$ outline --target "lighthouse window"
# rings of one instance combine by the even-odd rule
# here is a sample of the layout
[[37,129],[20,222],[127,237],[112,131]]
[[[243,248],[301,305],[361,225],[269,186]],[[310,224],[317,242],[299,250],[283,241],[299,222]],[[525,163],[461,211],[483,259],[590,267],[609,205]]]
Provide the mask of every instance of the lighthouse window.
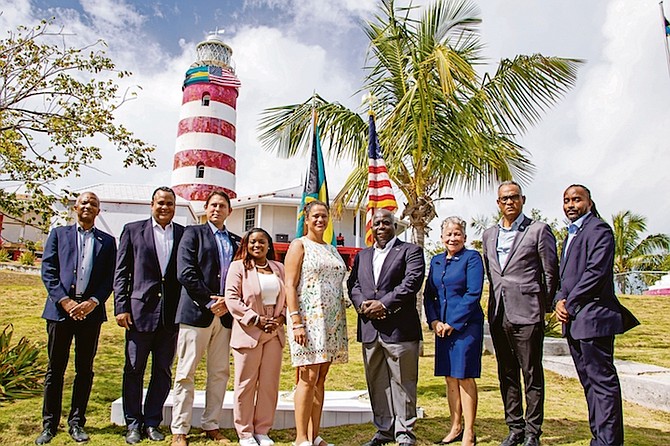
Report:
[[255,208],[249,208],[245,210],[244,232],[245,231],[247,231],[255,227]]
[[196,178],[200,178],[198,179],[204,178],[205,168],[204,163],[198,163],[196,166]]
[[209,106],[210,104],[210,95],[206,93],[206,94],[203,95],[202,100],[202,106]]

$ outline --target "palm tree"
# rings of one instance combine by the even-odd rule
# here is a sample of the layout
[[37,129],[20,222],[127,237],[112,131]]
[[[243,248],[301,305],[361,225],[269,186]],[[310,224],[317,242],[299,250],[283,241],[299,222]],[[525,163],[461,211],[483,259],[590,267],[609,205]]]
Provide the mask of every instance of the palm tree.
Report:
[[[574,83],[579,60],[544,56],[537,54],[501,60],[494,75],[479,73],[475,68],[485,63],[477,27],[481,21],[476,7],[470,0],[438,0],[423,9],[418,19],[415,6],[397,7],[394,0],[381,0],[378,14],[373,21],[365,23],[363,28],[370,42],[364,84],[359,92],[368,91],[377,99],[372,105],[377,118],[379,137],[389,174],[406,199],[402,217],[408,217],[414,232],[414,241],[423,246],[429,223],[436,216],[433,201],[448,190],[460,188],[466,191],[482,190],[509,178],[526,183],[534,169],[525,150],[515,140],[516,136],[538,121],[543,111],[556,102]],[[306,152],[312,109],[317,109],[324,148],[331,157],[349,157],[356,166],[334,201],[339,205],[352,201],[361,204],[366,195],[367,161],[367,123],[360,115],[336,102],[329,102],[317,94],[302,103],[272,108],[264,110],[259,127],[264,147],[286,157]]]
[[628,290],[629,280],[629,273],[633,271],[653,271],[658,269],[670,250],[670,237],[665,234],[652,234],[641,240],[641,234],[646,231],[646,217],[626,210],[612,216],[615,247],[614,270],[617,283],[621,292],[625,294]]

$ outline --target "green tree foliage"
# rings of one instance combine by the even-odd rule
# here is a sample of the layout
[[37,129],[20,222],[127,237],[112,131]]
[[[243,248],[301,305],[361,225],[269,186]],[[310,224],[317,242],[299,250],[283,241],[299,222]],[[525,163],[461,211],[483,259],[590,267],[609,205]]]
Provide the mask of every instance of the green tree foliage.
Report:
[[[629,273],[633,271],[652,271],[662,269],[663,263],[670,251],[670,237],[666,234],[653,234],[641,239],[642,235],[646,230],[646,217],[633,213],[629,210],[624,210],[612,216],[612,226],[614,234],[615,248],[614,270],[617,283],[621,292],[625,294],[629,291],[631,277]],[[653,282],[651,275],[649,279]]]
[[[88,46],[77,48],[67,46],[68,35],[61,30],[52,30],[53,26],[48,20],[32,28],[21,26],[0,41],[0,208],[12,215],[23,215],[36,210],[45,223],[51,214],[51,206],[56,199],[50,188],[55,180],[71,176],[79,176],[82,167],[102,158],[103,153],[98,144],[107,142],[125,154],[123,166],[136,165],[152,168],[155,164],[150,154],[155,148],[136,138],[123,126],[115,123],[114,112],[128,99],[127,94],[120,96],[119,88],[114,79],[124,79],[132,74],[127,71],[117,70],[112,60],[104,54],[105,43],[100,41]],[[15,192],[21,185],[33,201],[19,200]],[[67,195],[67,191],[61,191],[60,195]]]
[[31,342],[25,337],[21,338],[17,344],[12,346],[11,341],[13,333],[13,327],[10,323],[0,335],[0,401],[4,401],[29,397],[41,393],[45,370],[43,362],[39,360],[41,347]]
[[[406,200],[402,216],[407,217],[413,229],[414,241],[423,246],[429,223],[436,215],[433,201],[447,191],[456,188],[467,190],[486,189],[506,179],[528,180],[534,169],[523,147],[516,142],[516,137],[538,121],[545,110],[556,102],[574,83],[579,60],[533,54],[500,60],[495,74],[483,73],[475,69],[485,63],[477,27],[481,21],[477,7],[469,0],[437,0],[419,11],[415,6],[397,7],[394,0],[382,0],[375,19],[364,24],[363,29],[370,43],[366,67],[367,77],[360,91],[371,92],[371,105],[377,117],[379,139],[391,179],[402,192]],[[356,165],[336,199],[336,205],[352,201],[362,203],[367,193],[367,119],[337,103],[315,96],[302,103],[265,109],[259,126],[264,147],[283,156],[290,156],[307,151],[312,108],[316,108],[327,152],[334,157],[349,157]]]

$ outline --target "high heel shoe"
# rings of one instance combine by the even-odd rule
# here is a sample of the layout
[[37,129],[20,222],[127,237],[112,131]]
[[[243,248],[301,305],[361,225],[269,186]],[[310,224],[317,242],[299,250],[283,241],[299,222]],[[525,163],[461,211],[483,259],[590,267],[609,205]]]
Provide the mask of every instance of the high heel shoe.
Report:
[[462,441],[463,435],[464,430],[460,430],[462,431],[455,437],[451,440],[449,441],[439,440],[434,442],[434,444],[439,445],[445,445],[452,444],[459,441]]

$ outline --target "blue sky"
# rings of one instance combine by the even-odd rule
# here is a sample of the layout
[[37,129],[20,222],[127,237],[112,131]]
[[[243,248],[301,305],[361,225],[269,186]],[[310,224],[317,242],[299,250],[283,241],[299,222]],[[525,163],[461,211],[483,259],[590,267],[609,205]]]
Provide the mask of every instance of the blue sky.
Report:
[[[362,69],[367,42],[358,24],[375,14],[376,0],[344,0],[327,2],[320,0],[179,1],[45,0],[0,0],[0,31],[51,16],[68,31],[75,34],[71,43],[90,43],[102,37],[109,46],[108,53],[119,67],[135,73],[124,85],[139,95],[119,109],[118,119],[145,140],[157,146],[157,168],[147,172],[137,169],[124,170],[111,150],[99,167],[104,173],[88,169],[81,178],[69,180],[74,187],[103,182],[169,184],[184,73],[194,58],[196,44],[217,27],[225,29],[224,40],[233,48],[236,71],[243,84],[238,102],[237,138],[237,190],[242,196],[297,185],[306,168],[306,159],[281,160],[261,148],[256,136],[259,114],[265,108],[304,101],[315,91],[327,98],[357,109],[361,98],[355,95],[365,74]],[[534,53],[586,59],[575,88],[519,141],[527,148],[538,172],[525,189],[527,208],[536,207],[552,218],[562,219],[561,200],[563,189],[572,182],[588,184],[602,214],[608,216],[624,208],[648,216],[651,231],[670,233],[670,220],[665,202],[670,192],[667,176],[670,159],[667,132],[670,122],[670,79],[666,65],[658,2],[653,0],[480,0],[481,30],[489,63],[480,69],[493,72],[500,58]],[[452,190],[453,201],[441,202],[433,228],[447,215],[459,215],[467,219],[496,211],[494,191],[465,194]],[[337,192],[348,172],[346,160],[327,165],[331,196]],[[431,239],[437,240],[437,231],[431,232]]]

